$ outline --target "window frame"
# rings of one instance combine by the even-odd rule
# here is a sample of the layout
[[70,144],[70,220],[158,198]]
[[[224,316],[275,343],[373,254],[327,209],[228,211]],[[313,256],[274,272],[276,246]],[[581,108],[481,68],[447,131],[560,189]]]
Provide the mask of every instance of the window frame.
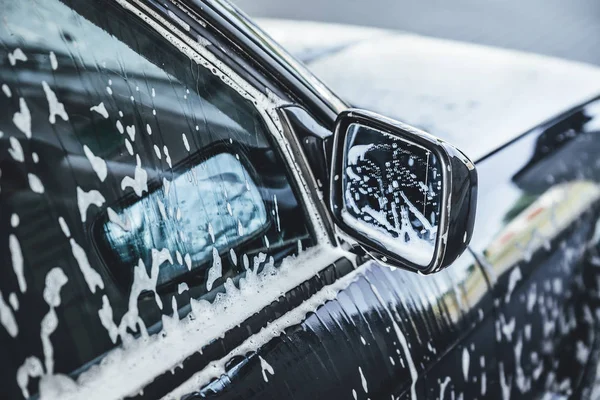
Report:
[[[208,19],[202,19],[204,13],[212,13],[211,4],[205,0],[198,0],[205,6],[184,4],[176,0],[171,0],[172,8],[162,4],[155,0],[112,0],[131,12],[151,29],[163,37],[192,60],[202,59],[223,74],[227,70],[228,79],[242,96],[251,100],[267,128],[268,139],[274,150],[278,152],[284,162],[289,181],[303,210],[306,223],[310,233],[317,243],[337,245],[334,225],[331,221],[326,203],[317,195],[320,189],[312,172],[300,143],[280,109],[285,106],[298,105],[294,98],[295,94],[275,80],[259,71],[255,65],[256,61],[251,49],[247,47],[241,48],[236,41],[243,37],[243,33],[231,25],[224,29],[225,24],[217,26],[210,23]],[[257,96],[271,103],[268,111],[257,107]],[[196,9],[203,14],[195,14]],[[196,58],[191,54],[195,52]],[[194,38],[194,34],[200,39]]]

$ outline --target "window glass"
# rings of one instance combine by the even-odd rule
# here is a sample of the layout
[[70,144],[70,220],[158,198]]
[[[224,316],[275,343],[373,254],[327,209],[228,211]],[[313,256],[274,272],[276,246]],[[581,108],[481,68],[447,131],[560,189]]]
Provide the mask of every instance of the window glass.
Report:
[[[36,395],[41,375],[59,373],[75,377],[128,337],[160,331],[162,316],[174,314],[173,304],[189,304],[189,298],[212,300],[230,277],[235,283],[258,258],[257,268],[280,264],[282,259],[314,244],[279,150],[272,144],[266,124],[250,98],[211,68],[197,64],[113,2],[93,1],[24,0],[17,2],[0,0],[3,18],[0,28],[0,259],[0,329],[2,394],[11,399]],[[135,308],[138,318],[130,324],[118,325]]]
[[[246,169],[234,155],[229,153],[219,153],[192,167],[166,187],[162,187],[117,213],[111,213],[102,225],[102,235],[107,242],[107,249],[114,253],[120,268],[135,264],[139,257],[144,257],[147,265],[151,263],[147,250],[153,248],[174,250],[180,260],[172,265],[168,265],[159,271],[157,285],[167,283],[188,270],[205,264],[212,256],[214,250],[232,248],[267,229],[267,211],[258,188]],[[207,289],[211,288],[214,277],[208,276]]]

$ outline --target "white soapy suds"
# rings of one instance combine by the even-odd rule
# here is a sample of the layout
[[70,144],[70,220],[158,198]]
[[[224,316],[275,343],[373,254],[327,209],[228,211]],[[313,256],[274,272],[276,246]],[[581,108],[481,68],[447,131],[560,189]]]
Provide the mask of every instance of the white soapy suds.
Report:
[[190,26],[184,21],[170,10],[167,11],[168,15],[179,25],[185,30],[189,32],[190,30]]
[[[162,309],[162,302],[156,291],[160,265],[168,261],[172,266],[173,260],[168,249],[156,250],[158,249],[151,249],[152,262],[149,274],[141,258],[138,261],[138,265],[134,267],[133,273],[134,277],[129,297],[128,310],[123,316],[118,324],[114,323],[108,297],[99,313],[102,323],[107,330],[112,341],[115,342],[119,336],[126,347],[139,345],[140,339],[135,340],[130,331],[135,332],[138,326],[143,339],[149,338],[143,321],[139,315],[138,299],[142,292],[148,291],[154,293],[154,298],[159,308]],[[170,329],[166,325],[163,328],[163,333]]]
[[482,373],[481,378],[481,395],[484,396],[486,395],[487,389],[487,377],[486,375],[484,358],[482,355],[481,360]]
[[393,314],[376,287],[372,284],[369,285],[379,301],[383,305],[385,310],[392,322],[392,326],[399,341],[402,347],[406,361],[407,361],[412,382],[410,387],[412,400],[417,400],[416,386],[418,375],[406,338],[400,329],[397,322],[402,320],[395,309],[393,309]]
[[105,201],[104,197],[99,191],[95,190],[91,190],[88,192],[86,192],[78,186],[77,189],[77,202],[82,222],[86,222],[87,218],[87,212],[90,205],[94,205],[101,208]]
[[49,105],[49,121],[51,124],[55,124],[57,115],[61,117],[65,121],[69,120],[68,114],[66,112],[63,103],[59,102],[54,92],[47,83],[46,81],[42,81],[42,85]]
[[589,357],[590,351],[589,347],[585,345],[582,341],[578,340],[576,344],[577,348],[576,349],[576,358],[578,362],[582,365],[586,365],[588,361]]
[[362,386],[365,393],[368,393],[368,388],[366,379],[364,375],[360,366],[358,368],[360,376]]
[[527,306],[527,310],[530,314],[533,310],[533,306],[534,308],[537,298],[537,287],[535,283],[534,282],[531,286],[527,296],[527,303],[526,308]]
[[26,292],[27,288],[27,285],[24,274],[24,262],[22,253],[20,243],[17,237],[13,233],[9,237],[9,248],[11,255],[13,270],[17,278],[19,288],[22,293]]
[[512,336],[516,326],[515,317],[511,318],[510,322],[506,323],[505,318],[503,314],[500,314],[501,328],[502,333],[504,334],[508,342],[512,342]]
[[93,169],[97,175],[101,182],[104,182],[107,176],[107,165],[104,159],[101,158],[94,155],[87,145],[84,145],[83,147],[85,155],[91,164]]
[[520,332],[513,348],[515,357],[515,380],[517,388],[523,393],[527,392],[531,387],[531,383],[530,378],[525,376],[525,373],[521,364],[521,358],[523,346],[523,341]]
[[[138,337],[123,348],[117,348],[110,352],[97,367],[83,373],[78,379],[77,390],[61,393],[61,400],[88,398],[119,398],[136,393],[161,373],[179,364],[187,357],[245,320],[256,312],[318,272],[324,266],[329,265],[341,257],[354,257],[340,249],[322,246],[305,250],[299,258],[286,257],[278,269],[267,266],[259,273],[247,269],[245,278],[240,279],[240,289],[236,288],[230,278],[225,285],[225,294],[217,297],[212,304],[203,300],[190,300],[192,314],[203,318],[184,318],[164,334]],[[254,335],[223,359],[214,362],[191,378],[191,382],[200,379],[194,390],[213,376],[219,376],[226,362],[233,356],[247,354],[283,332],[285,327],[301,322],[307,313],[314,310],[326,301],[335,298],[338,291],[348,286],[364,266],[361,267],[324,288],[297,308],[285,314]],[[136,274],[146,275],[146,268],[142,266],[134,275],[133,292],[137,291]],[[137,297],[130,295],[130,306],[137,308]],[[176,390],[186,390],[185,385]],[[146,366],[140,370],[139,365]],[[160,363],[153,361],[159,359]]]
[[45,362],[46,374],[52,375],[54,372],[54,350],[49,336],[55,331],[58,325],[58,318],[56,314],[55,308],[61,305],[60,291],[68,280],[63,270],[59,267],[55,267],[47,273],[45,281],[45,287],[43,293],[43,298],[50,307],[49,311],[43,318],[41,322],[41,329],[40,333]]
[[216,247],[213,247],[212,253],[213,257],[213,262],[212,266],[209,270],[206,284],[207,286],[207,291],[210,291],[215,281],[222,276],[222,264],[220,256],[218,251]]
[[28,389],[29,379],[34,378],[41,377],[44,372],[42,364],[40,360],[36,357],[30,355],[24,362],[17,371],[17,377],[16,379],[18,384],[21,389],[24,398],[28,399],[30,397]]
[[444,381],[440,383],[440,393],[439,400],[443,400],[444,398],[446,389],[451,380],[451,379],[448,375],[444,380]]
[[279,232],[281,231],[280,220],[278,209],[278,203],[276,194],[273,195],[274,210],[274,214],[276,219],[277,227],[277,231]]
[[103,102],[100,102],[98,105],[94,106],[91,107],[90,110],[96,112],[102,116],[106,119],[108,119],[109,115]]
[[468,381],[468,377],[470,362],[470,354],[467,348],[465,347],[463,348],[462,357],[462,366],[463,376],[466,383]]
[[50,51],[49,55],[51,66],[52,69],[55,70],[58,68],[58,64],[56,56],[54,52],[52,51]]
[[16,112],[13,117],[13,122],[16,127],[25,134],[27,138],[32,138],[31,125],[31,115],[25,99],[21,97],[19,100],[20,110]]
[[12,158],[16,161],[21,162],[25,161],[25,154],[23,154],[23,148],[21,144],[17,138],[13,136],[12,135],[9,139],[10,143],[10,147],[8,150],[8,152]]
[[17,61],[21,61],[23,62],[27,61],[27,57],[20,48],[16,48],[11,54],[9,51],[8,56],[9,62],[11,66],[15,66]]
[[510,400],[511,389],[512,385],[511,380],[506,378],[504,369],[504,365],[501,361],[499,364],[500,380],[502,395],[503,400]]
[[12,93],[9,86],[6,84],[2,84],[2,90],[4,93],[6,97],[10,98],[12,97]]
[[261,367],[261,371],[263,376],[264,381],[268,383],[268,378],[267,371],[270,375],[274,375],[274,370],[270,364],[260,356],[259,357]]
[[211,238],[212,243],[216,242],[215,241],[214,231],[211,223],[209,221],[208,226],[208,232]]
[[517,284],[522,278],[520,267],[515,267],[511,272],[509,276],[509,279],[507,292],[505,298],[505,303],[508,303],[513,292]]
[[14,311],[18,311],[19,309],[19,301],[17,296],[15,292],[11,292],[9,296],[9,302]]
[[185,282],[183,282],[178,285],[178,294],[182,294],[185,291],[189,291],[189,288],[187,283]]
[[126,126],[126,131],[132,143],[133,142],[135,141],[135,134],[136,132],[135,125],[129,125],[131,126]]
[[185,147],[188,152],[190,151],[190,146],[187,137],[185,133],[182,133],[182,139]]
[[553,288],[554,294],[558,295],[562,293],[563,288],[562,284],[562,280],[559,278],[555,278],[553,281]]
[[14,160],[18,162],[22,162],[25,160],[24,155],[23,149],[18,139],[12,136],[9,139],[9,141],[11,146],[8,150],[9,153]]
[[31,190],[36,193],[40,194],[44,193],[45,190],[43,185],[40,179],[34,174],[29,172],[28,177],[28,182]]
[[114,322],[112,308],[109,300],[107,296],[103,294],[102,301],[102,306],[98,313],[99,318],[101,323],[106,330],[112,342],[116,343],[119,333],[118,328]]
[[18,215],[19,214],[13,213],[11,216],[10,222],[12,227],[14,228],[18,227],[20,222],[20,219]]
[[158,198],[157,203],[159,208],[159,212],[160,212],[162,218],[166,220],[168,218],[164,203],[159,199]]
[[155,143],[153,147],[156,156],[159,160],[162,159],[162,154],[159,147],[158,147]]
[[123,230],[126,231],[130,231],[132,227],[131,221],[130,221],[126,215],[120,216],[111,208],[109,207],[107,208],[107,212],[109,219],[109,221],[115,224]]
[[5,301],[1,291],[0,292],[0,322],[4,327],[10,336],[14,338],[18,335],[18,326],[12,310]]
[[73,239],[71,237],[70,242],[71,246],[73,255],[78,265],[91,292],[95,293],[97,288],[104,289],[104,284],[102,278],[99,273],[92,268],[90,264],[86,254],[82,247]]
[[125,139],[125,146],[129,154],[133,156],[134,155],[134,151],[131,143],[126,137]]
[[66,222],[62,216],[61,215],[58,219],[61,229],[66,237],[69,238],[71,235],[70,230]]
[[169,154],[169,151],[166,145],[165,146],[164,144],[163,149],[165,155],[165,159],[170,168],[172,168],[171,158]]
[[136,155],[136,166],[134,174],[134,178],[127,176],[122,179],[121,185],[122,191],[129,187],[131,187],[139,198],[143,193],[148,191],[147,180],[148,175],[146,171],[141,167],[141,160],[139,156],[140,155]]

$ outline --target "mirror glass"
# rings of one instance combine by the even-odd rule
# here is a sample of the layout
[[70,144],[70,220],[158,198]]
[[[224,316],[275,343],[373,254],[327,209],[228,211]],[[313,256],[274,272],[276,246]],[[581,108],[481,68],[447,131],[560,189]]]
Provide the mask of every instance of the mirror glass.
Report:
[[343,208],[341,213],[343,220],[347,225],[380,244],[385,248],[412,263],[424,267],[430,264],[434,256],[443,196],[443,169],[439,159],[434,153],[417,144],[373,128],[356,123],[348,125],[343,154],[343,172],[341,177],[342,185]]

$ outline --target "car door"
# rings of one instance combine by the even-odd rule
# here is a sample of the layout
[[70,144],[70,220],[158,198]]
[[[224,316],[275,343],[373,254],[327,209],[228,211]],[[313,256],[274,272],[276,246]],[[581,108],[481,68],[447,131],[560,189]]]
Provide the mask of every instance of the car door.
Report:
[[597,289],[593,255],[597,248],[598,201],[600,197],[597,155],[600,143],[598,139],[598,101],[571,111],[531,132],[478,164],[481,185],[479,207],[472,248],[479,253],[494,282],[494,293],[497,310],[496,332],[502,398],[541,398],[548,394],[566,397],[579,395],[590,352],[595,343],[593,295]]
[[7,24],[2,25],[1,165],[0,192],[2,215],[2,369],[3,393],[10,397],[87,397],[81,390],[99,398],[116,398],[145,391],[145,396],[155,399],[183,378],[181,368],[204,362],[197,352],[208,358],[226,352],[280,311],[270,303],[342,256],[332,249],[306,192],[298,189],[304,180],[290,167],[274,112],[276,102],[245,83],[196,41],[199,52],[184,53],[165,38],[168,22],[160,19],[162,29],[136,16],[129,4],[47,1],[29,1],[6,5]]
[[[467,333],[474,332],[486,315],[487,284],[480,269],[468,252],[448,270],[428,278],[358,259],[337,245],[301,150],[288,136],[276,108],[291,102],[282,88],[254,70],[251,62],[198,14],[171,6],[134,2],[30,1],[5,5],[7,23],[2,26],[2,65],[0,183],[2,265],[0,288],[3,393],[11,397],[73,398],[174,397],[178,395],[270,398],[413,397],[435,393],[426,375],[451,350],[459,349],[466,382],[494,364],[465,363],[465,348],[472,360],[481,358],[476,352],[489,352],[491,341],[459,347]],[[452,384],[443,380],[449,391],[466,392],[458,377]]]

